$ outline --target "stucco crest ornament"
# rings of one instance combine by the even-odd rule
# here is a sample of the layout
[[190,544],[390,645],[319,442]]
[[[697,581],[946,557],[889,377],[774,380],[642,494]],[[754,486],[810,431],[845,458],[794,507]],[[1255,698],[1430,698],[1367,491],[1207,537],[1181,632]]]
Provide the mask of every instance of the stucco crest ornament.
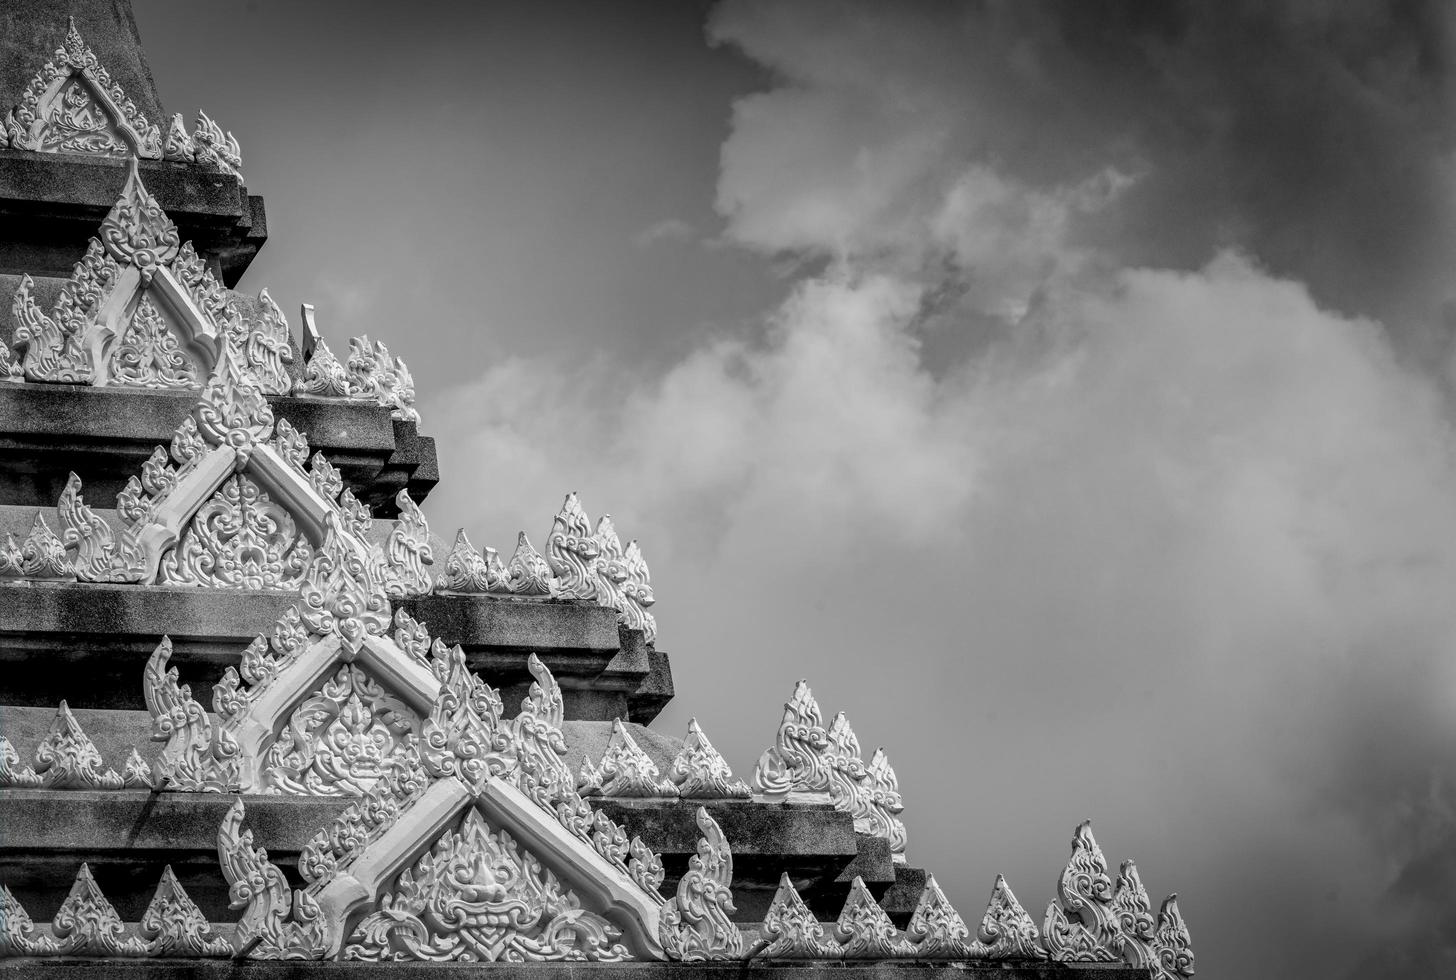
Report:
[[493,563],[474,548],[462,527],[457,532],[453,547],[445,559],[443,572],[435,582],[435,592],[459,594],[485,594],[492,591],[505,591],[505,571],[493,549],[488,551]]
[[220,865],[229,886],[230,909],[243,911],[236,928],[235,946],[239,955],[268,959],[317,959],[322,957],[326,937],[317,902],[303,889],[290,894],[284,876],[268,859],[266,850],[253,846],[252,831],[243,829],[244,805],[240,799],[231,807],[218,831],[218,849]]
[[619,718],[613,721],[613,730],[601,760],[591,774],[595,784],[592,795],[607,797],[677,797],[677,786],[671,781],[663,778],[654,762],[637,744]]
[[73,789],[114,790],[123,788],[124,778],[110,768],[103,768],[103,761],[99,751],[84,731],[63,699],[48,733],[36,749],[34,770],[42,776],[42,787],[48,789]]
[[458,831],[448,829],[412,867],[401,872],[392,889],[380,899],[378,910],[363,918],[343,948],[343,958],[371,961],[395,960],[521,962],[570,960],[617,961],[631,958],[626,948],[616,941],[621,932],[601,916],[582,908],[581,900],[504,830],[493,832],[477,809],[468,810]]
[[595,599],[597,594],[595,563],[600,553],[600,546],[593,534],[589,520],[575,491],[567,495],[559,512],[554,518],[547,542],[546,558],[554,577],[552,594],[561,599]]
[[295,394],[315,397],[344,398],[390,408],[392,418],[402,421],[419,422],[419,415],[414,405],[416,394],[412,375],[404,361],[391,353],[383,341],[371,342],[367,335],[349,339],[350,352],[342,363],[322,338],[315,338],[302,376],[294,385]]
[[889,841],[893,860],[897,863],[905,863],[906,829],[897,816],[904,809],[898,789],[897,779],[882,748],[876,751],[873,768],[865,765],[861,758],[861,748],[845,714],[840,712],[831,724],[827,734],[828,744],[824,760],[829,779],[830,795],[837,809],[854,815],[856,831],[882,837]]
[[295,394],[306,396],[344,398],[349,395],[349,377],[343,365],[338,360],[324,341],[319,339],[313,352],[306,362],[303,376],[294,383]]
[[783,716],[773,745],[759,758],[753,778],[754,791],[767,802],[781,802],[795,794],[804,802],[829,802],[829,778],[823,757],[828,745],[828,735],[824,727],[821,711],[806,680],[799,680],[790,700],[785,703]]
[[1113,917],[1121,936],[1121,954],[1123,963],[1151,971],[1156,965],[1156,921],[1148,894],[1139,877],[1134,862],[1130,860],[1123,862],[1116,882],[1112,902]]
[[32,767],[22,765],[18,754],[8,739],[0,734],[0,788],[39,788],[43,783],[43,777],[34,771]]
[[10,148],[20,150],[128,156],[157,159],[162,156],[161,134],[155,125],[150,124],[84,41],[71,18],[63,42],[26,86],[19,102],[4,118],[3,132]]
[[1121,940],[1112,905],[1113,887],[1105,859],[1092,833],[1090,821],[1085,821],[1077,827],[1072,843],[1072,854],[1058,881],[1056,898],[1049,905],[1043,927],[1043,940],[1053,960],[1065,961],[1115,962],[1120,958]]
[[144,945],[137,937],[126,935],[127,930],[119,915],[98,887],[87,865],[83,862],[67,897],[58,910],[51,924],[51,943],[42,952],[46,955],[142,956],[147,953]]
[[657,626],[654,616],[647,610],[656,602],[650,579],[650,573],[637,540],[628,543],[624,556],[627,578],[621,587],[625,602],[620,610],[619,623],[629,629],[642,630],[645,640],[651,646],[657,638]]
[[433,550],[429,542],[429,529],[425,518],[406,490],[401,489],[396,495],[399,516],[387,537],[385,547],[385,591],[392,599],[424,595],[431,591],[433,580],[424,567],[434,563]]
[[679,881],[676,895],[662,910],[660,932],[662,946],[670,958],[686,961],[741,959],[745,950],[742,934],[729,916],[736,911],[731,890],[733,867],[731,850],[718,825],[701,805],[694,816],[700,833],[696,854],[690,858],[688,870]]
[[826,938],[822,925],[804,903],[788,875],[784,872],[760,930],[761,937],[768,943],[757,951],[757,956],[772,959],[826,959],[838,956],[838,945]]
[[196,792],[226,792],[233,781],[221,773],[213,752],[213,727],[206,711],[192,698],[189,686],[178,684],[178,669],[167,666],[173,649],[170,638],[164,637],[152,654],[144,671],[143,693],[152,721],[151,740],[166,743],[156,768],[154,784],[159,788]]
[[1038,930],[1032,918],[1020,904],[1002,875],[998,875],[987,907],[977,932],[977,941],[986,948],[986,957],[993,959],[1047,959],[1047,950],[1041,945]]
[[674,759],[668,776],[676,786],[678,794],[685,798],[749,798],[752,792],[747,784],[734,776],[727,762],[710,741],[695,718],[691,718],[686,736],[681,749]]
[[220,126],[203,111],[199,109],[192,138],[193,157],[198,164],[235,176],[242,182],[240,146],[231,132],[225,134]]
[[890,919],[870,894],[860,876],[856,875],[845,903],[833,929],[833,935],[839,946],[838,957],[845,959],[884,959],[910,955],[910,947],[899,935]]
[[197,366],[182,351],[174,334],[149,297],[143,293],[133,316],[111,351],[108,367],[111,378],[118,384],[128,386],[167,389],[195,388],[199,386]]
[[245,317],[238,310],[232,310],[227,325],[228,341],[242,353],[242,359],[254,376],[260,390],[267,394],[289,395],[293,381],[286,368],[294,359],[287,318],[264,287],[258,294],[258,312],[256,316]]
[[[414,711],[422,695],[433,697],[421,735],[381,766],[384,775],[299,854],[299,869],[309,883],[301,915],[297,896],[291,911],[277,871],[242,843],[235,823],[219,838],[225,876],[280,881],[278,888],[255,888],[252,901],[239,900],[245,923],[276,923],[281,936],[259,942],[251,955],[274,959],[289,951],[310,957],[452,958],[493,948],[501,956],[508,947],[526,958],[565,958],[563,943],[572,946],[571,958],[615,958],[614,939],[596,919],[565,907],[548,917],[529,886],[517,897],[533,895],[528,913],[493,907],[498,895],[476,880],[478,866],[466,863],[485,843],[467,833],[464,845],[442,835],[477,810],[492,832],[523,846],[513,849],[496,836],[497,871],[526,866],[527,854],[593,913],[622,932],[623,947],[635,957],[663,958],[658,939],[660,859],[576,795],[564,767],[560,689],[534,654],[527,663],[536,679],[516,718],[504,720],[499,695],[465,669],[463,651],[430,640],[420,624],[401,616],[396,629],[404,644],[370,636],[358,651],[358,663],[380,664],[380,674],[406,680],[417,670],[427,678],[408,695]],[[249,691],[240,714],[229,717],[244,757],[257,754],[246,746],[252,732],[269,730],[265,715],[237,725],[265,704],[292,705],[295,680],[304,684],[328,649],[311,639],[301,657],[278,669],[259,698]],[[344,932],[347,922],[369,923],[350,939]],[[515,940],[500,930],[516,915]],[[408,863],[426,850],[433,855],[427,863]],[[431,879],[444,865],[452,880]],[[421,665],[419,651],[428,645],[429,666]],[[289,930],[308,928],[303,940]],[[469,915],[463,924],[449,909]]]
[[1173,894],[1164,900],[1159,911],[1155,942],[1157,961],[1153,975],[1156,980],[1186,980],[1194,975],[1194,956],[1191,946],[1191,938],[1178,906],[1177,895]]
[[183,115],[177,112],[171,118],[164,138],[162,156],[164,160],[175,162],[194,162],[197,147],[187,131]]
[[19,361],[13,353],[9,343],[0,343],[0,383],[9,382],[19,383],[24,381],[24,372]]
[[24,541],[17,543],[12,534],[7,534],[7,540],[0,552],[0,578],[16,578],[41,581],[74,581],[76,576],[63,544],[38,512]]
[[518,532],[517,546],[506,568],[506,590],[509,594],[525,596],[546,596],[552,593],[552,573],[546,558],[535,549],[524,530]]
[[230,956],[235,952],[232,943],[214,932],[213,928],[187,894],[168,864],[164,870],[153,898],[141,918],[138,929],[139,936],[147,945],[147,955],[163,957],[201,957]]
[[969,928],[944,894],[933,875],[929,875],[921,895],[905,931],[905,938],[909,946],[909,954],[920,959],[936,959],[959,960],[985,958],[987,951],[972,941]]
[[625,605],[623,588],[629,577],[626,565],[624,550],[611,517],[608,513],[599,519],[593,536],[597,549],[597,556],[593,562],[596,596],[598,604],[621,612]]
[[151,789],[153,785],[153,774],[150,766],[137,749],[133,747],[126,760],[123,770],[123,787],[127,789]]

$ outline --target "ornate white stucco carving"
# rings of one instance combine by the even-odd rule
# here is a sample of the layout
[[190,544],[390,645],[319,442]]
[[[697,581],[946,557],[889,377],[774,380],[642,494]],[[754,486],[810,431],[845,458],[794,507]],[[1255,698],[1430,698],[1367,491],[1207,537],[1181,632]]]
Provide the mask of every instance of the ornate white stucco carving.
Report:
[[553,575],[553,594],[562,599],[595,599],[597,592],[596,587],[595,562],[599,555],[599,546],[592,532],[589,520],[575,492],[568,493],[558,514],[554,517],[546,548],[546,558]]
[[1090,821],[1085,821],[1077,827],[1072,843],[1072,854],[1058,881],[1056,898],[1049,905],[1042,930],[1043,942],[1054,961],[1116,962],[1120,956],[1121,940],[1112,905],[1112,884],[1105,859],[1091,831]]
[[[419,416],[414,404],[416,395],[413,378],[405,362],[391,353],[384,342],[371,342],[367,335],[350,339],[350,352],[342,364],[322,338],[313,339],[313,347],[305,365],[304,376],[295,383],[295,393],[315,397],[348,399],[391,408],[391,418],[418,423]],[[312,330],[312,308],[308,307],[308,327]]]
[[734,776],[727,762],[710,741],[695,718],[691,718],[688,730],[681,749],[670,766],[669,777],[677,787],[678,795],[687,798],[749,798],[752,792],[747,784]]
[[619,623],[627,628],[643,631],[645,640],[650,645],[655,644],[657,629],[655,618],[648,610],[656,602],[650,579],[650,573],[637,541],[633,539],[627,546],[624,557],[627,577],[621,588],[625,602],[620,610]]
[[509,594],[525,596],[546,596],[552,593],[552,576],[549,564],[544,556],[533,547],[525,531],[519,531],[516,549],[506,567],[506,590]]
[[626,566],[624,550],[611,517],[608,513],[599,519],[593,537],[598,553],[591,565],[595,576],[595,590],[597,603],[621,613],[625,605],[623,588],[629,577]]
[[998,875],[987,907],[977,933],[977,942],[986,948],[986,957],[992,959],[1047,959],[1048,953],[1042,945],[1035,922],[1018,901],[1003,876]]
[[1114,889],[1112,904],[1113,917],[1121,937],[1121,959],[1129,965],[1150,971],[1156,967],[1156,921],[1148,894],[1141,881],[1134,863],[1129,860],[1122,863]]
[[243,829],[244,805],[240,799],[231,807],[218,831],[218,849],[220,865],[229,886],[230,909],[243,911],[236,928],[235,946],[239,955],[265,959],[317,959],[323,956],[326,939],[317,902],[303,889],[290,894],[284,876],[268,859],[266,850],[253,846],[252,831]]
[[21,150],[127,156],[155,159],[162,157],[161,135],[108,73],[85,42],[71,19],[63,42],[27,85],[18,104],[5,117],[3,130],[11,149]]
[[905,931],[907,954],[919,959],[936,959],[959,960],[985,958],[986,950],[973,942],[969,928],[944,894],[933,875],[929,875],[924,888]]
[[1177,904],[1177,895],[1173,894],[1163,901],[1159,912],[1155,938],[1155,949],[1157,957],[1153,975],[1154,980],[1187,980],[1194,975],[1194,956],[1191,946],[1191,937]]
[[7,539],[0,551],[0,579],[13,578],[42,581],[75,581],[75,572],[62,542],[50,528],[41,514],[37,514],[24,541],[18,543],[12,534],[7,534]]
[[119,915],[100,890],[87,865],[83,862],[70,891],[52,921],[49,947],[40,952],[44,955],[145,956],[145,947],[137,937],[126,935],[127,930]]
[[857,831],[883,837],[889,841],[893,860],[897,863],[905,863],[906,831],[898,816],[903,810],[896,777],[882,748],[876,752],[869,767],[862,761],[859,742],[842,711],[826,731],[821,712],[806,681],[800,680],[788,702],[773,746],[760,757],[753,778],[754,792],[764,801],[832,802],[838,810],[853,814]]
[[9,382],[20,383],[24,381],[24,371],[19,361],[15,356],[9,343],[0,342],[0,383]]
[[399,516],[388,534],[385,546],[385,591],[392,598],[419,597],[430,592],[434,581],[424,567],[434,563],[433,551],[429,541],[429,529],[425,518],[406,490],[400,489],[395,498],[399,511]]
[[637,744],[620,719],[614,719],[612,732],[602,758],[594,773],[599,787],[594,795],[606,797],[677,797],[677,786],[670,780],[663,778],[654,762]]
[[844,959],[883,959],[910,955],[910,947],[900,936],[890,919],[870,894],[861,877],[856,875],[845,903],[833,929],[833,937],[839,945],[838,956]]
[[668,956],[681,961],[699,961],[737,959],[744,955],[743,936],[730,917],[735,910],[731,891],[733,864],[731,849],[716,822],[701,805],[694,816],[700,833],[696,854],[690,858],[688,870],[679,882],[676,895],[662,910],[660,930],[661,943]]
[[48,789],[87,789],[114,790],[123,788],[124,778],[111,768],[103,768],[103,761],[99,751],[82,729],[66,702],[62,700],[50,729],[35,751],[34,770],[42,776],[42,787]]
[[275,501],[250,478],[240,473],[226,480],[214,495],[199,508],[181,534],[178,543],[161,562],[159,580],[161,584],[256,589],[297,589],[312,560],[313,550],[286,507]]
[[371,961],[398,960],[531,962],[565,960],[618,961],[630,958],[627,948],[616,941],[621,932],[600,915],[583,908],[580,898],[503,830],[493,831],[477,809],[468,810],[458,831],[449,829],[411,867],[401,872],[393,887],[381,899],[378,908],[358,924],[343,949],[343,958]]
[[[302,919],[279,889],[256,889],[243,923],[277,923],[272,938],[261,935],[251,955],[272,958],[290,949],[313,958],[337,956],[347,943],[361,957],[435,950],[447,959],[490,934],[488,921],[472,934],[412,910],[421,893],[423,864],[409,865],[407,859],[429,848],[432,868],[461,849],[441,836],[471,810],[478,810],[494,834],[504,832],[579,898],[581,905],[622,931],[623,946],[635,957],[662,958],[657,938],[662,870],[657,856],[576,795],[563,759],[560,689],[534,655],[527,662],[536,679],[515,720],[505,721],[499,696],[466,670],[462,650],[431,642],[420,624],[401,616],[397,631],[408,651],[391,639],[369,635],[352,660],[402,683],[411,670],[426,670],[424,688],[393,692],[417,711],[421,695],[429,694],[429,711],[418,739],[408,735],[364,796],[304,848],[298,860],[313,904]],[[302,655],[277,669],[261,692],[244,691],[241,710],[224,724],[235,735],[245,781],[262,732],[272,729],[266,707],[297,703],[293,690],[339,652],[313,636]],[[592,917],[573,915],[569,909],[545,918],[544,905],[534,920],[547,932],[519,932],[512,948],[528,958],[529,940],[541,945],[535,958],[552,958],[564,943],[579,953],[591,948],[606,959],[616,956],[610,936]],[[220,838],[225,873],[232,882],[246,872],[267,881],[273,876],[232,824]],[[341,931],[362,912],[368,925],[349,939]],[[428,669],[417,659],[428,643]],[[496,901],[478,890],[470,901]],[[304,943],[290,930],[309,929]]]
[[197,147],[187,131],[183,115],[177,112],[171,118],[163,143],[162,159],[173,162],[194,162]]
[[199,164],[235,176],[242,182],[240,146],[231,132],[225,134],[220,126],[203,111],[199,109],[192,138],[195,161]]
[[180,243],[178,230],[143,184],[133,156],[123,191],[74,269],[50,315],[42,312],[32,296],[34,282],[24,277],[11,305],[17,324],[14,343],[26,381],[161,388],[195,388],[214,370],[220,347],[235,347],[263,394],[287,394],[292,383],[283,366],[293,360],[286,320],[264,291],[260,296],[258,315],[245,315],[190,245]]
[[123,770],[123,787],[127,789],[151,789],[153,785],[153,776],[150,766],[137,749],[133,747],[126,760]]
[[0,788],[39,788],[43,783],[43,777],[37,773],[29,766],[23,766],[18,754],[8,739],[0,734]]
[[761,937],[766,943],[755,955],[770,959],[823,959],[837,957],[839,949],[838,944],[827,938],[821,924],[804,903],[788,875],[784,872],[760,930]]
[[320,338],[312,354],[306,362],[303,377],[296,381],[294,388],[296,394],[317,397],[346,398],[349,394],[349,379],[344,367],[335,356],[324,340]]
[[780,802],[796,794],[803,802],[829,802],[829,777],[822,758],[829,742],[820,709],[806,680],[799,680],[790,700],[785,703],[783,716],[774,743],[758,761],[753,778],[753,786],[757,794],[769,802]]
[[453,546],[444,561],[442,574],[435,581],[435,592],[456,594],[484,594],[494,591],[505,591],[505,571],[492,549],[491,554],[495,559],[494,568],[485,556],[475,550],[462,527],[457,533]]
[[164,870],[153,898],[144,913],[138,927],[139,938],[147,945],[147,956],[168,957],[201,957],[230,956],[235,952],[232,943],[214,932],[213,928],[187,894],[168,864]]

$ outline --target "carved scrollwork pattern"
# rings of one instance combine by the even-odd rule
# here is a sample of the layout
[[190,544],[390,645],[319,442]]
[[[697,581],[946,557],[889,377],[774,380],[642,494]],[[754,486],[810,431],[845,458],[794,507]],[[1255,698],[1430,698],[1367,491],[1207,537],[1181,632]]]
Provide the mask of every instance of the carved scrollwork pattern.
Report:
[[596,598],[596,580],[594,565],[600,553],[599,545],[593,535],[589,520],[575,492],[567,494],[561,509],[555,517],[547,543],[546,558],[554,577],[553,593],[560,598],[589,600]]
[[104,768],[100,752],[84,731],[63,699],[50,729],[36,750],[34,770],[42,776],[42,787],[49,789],[75,789],[114,790],[123,788],[124,780],[113,768]]
[[839,946],[826,937],[822,925],[804,903],[788,875],[784,872],[760,930],[761,937],[768,942],[757,954],[768,959],[822,959],[838,956]]
[[127,326],[112,348],[109,357],[108,372],[111,379],[123,385],[159,389],[180,389],[200,387],[198,367],[180,348],[176,335],[148,296],[144,293]]
[[846,959],[884,959],[907,955],[911,949],[900,937],[892,922],[868,891],[861,877],[857,875],[853,880],[849,894],[833,929],[833,936],[840,946],[839,957]]
[[750,798],[751,791],[748,785],[734,776],[727,762],[710,741],[696,720],[692,718],[680,752],[675,757],[669,772],[669,778],[677,786],[678,794],[685,798]]
[[718,825],[702,806],[696,810],[696,822],[700,832],[697,853],[690,858],[688,870],[679,881],[676,896],[663,907],[660,922],[660,941],[669,957],[687,962],[741,958],[744,950],[742,934],[729,917],[736,911],[732,898],[733,860],[731,850]]
[[1019,902],[1002,875],[998,875],[987,907],[977,932],[977,941],[986,948],[986,957],[993,959],[1047,959],[1048,953],[1041,943],[1036,924]]
[[177,545],[162,559],[159,578],[162,584],[254,589],[298,589],[313,558],[313,550],[294,522],[292,515],[246,476],[239,474],[229,478],[212,497],[199,508],[179,538]]

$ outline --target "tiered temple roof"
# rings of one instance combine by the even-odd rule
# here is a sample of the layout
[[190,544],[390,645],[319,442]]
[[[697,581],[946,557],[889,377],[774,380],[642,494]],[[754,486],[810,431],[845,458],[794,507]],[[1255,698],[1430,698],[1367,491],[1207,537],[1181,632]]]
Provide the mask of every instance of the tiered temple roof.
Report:
[[659,647],[645,549],[568,494],[537,548],[522,530],[511,554],[435,537],[417,506],[437,480],[433,441],[421,435],[409,368],[381,341],[355,337],[342,358],[321,338],[306,304],[298,334],[266,289],[248,297],[232,290],[264,238],[263,202],[243,187],[240,143],[201,112],[193,128],[163,115],[126,4],[33,2],[6,13],[0,57],[0,535],[0,974],[52,976],[110,971],[203,976],[218,959],[344,961],[399,972],[410,962],[632,962],[637,970],[864,972],[924,967],[1005,976],[1190,977],[1194,961],[1175,895],[1156,911],[1131,861],[1114,876],[1085,822],[1043,917],[1033,918],[999,876],[980,919],[957,913],[933,877],[911,864],[899,785],[884,749],[865,755],[843,712],[827,723],[807,683],[799,683],[753,772],[737,775],[695,720],[681,740],[645,727],[674,694],[668,657]]

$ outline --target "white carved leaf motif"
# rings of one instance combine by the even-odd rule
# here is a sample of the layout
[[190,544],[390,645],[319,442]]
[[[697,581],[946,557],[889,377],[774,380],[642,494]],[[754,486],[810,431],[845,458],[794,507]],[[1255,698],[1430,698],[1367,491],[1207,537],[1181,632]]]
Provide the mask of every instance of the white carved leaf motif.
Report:
[[275,502],[247,476],[239,474],[229,478],[209,500],[199,507],[176,544],[162,559],[158,576],[162,584],[255,589],[298,589],[313,558],[313,550],[285,507]]
[[24,379],[32,382],[89,383],[92,378],[91,358],[81,343],[81,324],[62,316],[61,305],[79,302],[76,295],[84,290],[80,277],[93,266],[109,277],[116,272],[116,262],[101,253],[100,244],[92,240],[92,247],[76,268],[61,297],[54,318],[43,313],[32,297],[34,282],[28,274],[23,275],[12,302],[12,314],[17,323],[13,341],[15,350],[20,354]]
[[626,604],[622,607],[619,622],[628,629],[641,630],[648,645],[656,644],[657,630],[655,618],[648,610],[655,602],[655,595],[651,585],[650,573],[637,540],[632,540],[628,544],[623,557],[628,578],[621,587]]
[[677,786],[670,780],[662,778],[656,765],[638,745],[619,718],[613,721],[613,731],[597,769],[600,781],[600,794],[604,797],[674,797],[678,795]]
[[1085,821],[1077,827],[1072,843],[1072,854],[1058,881],[1056,898],[1049,905],[1042,930],[1043,940],[1053,961],[1116,962],[1120,959],[1121,935],[1116,925],[1112,904],[1112,884],[1105,859],[1091,831],[1090,821]]
[[72,565],[80,581],[101,582],[138,582],[144,574],[142,559],[129,528],[116,535],[108,523],[88,507],[82,498],[80,478],[71,472],[57,506],[63,545],[78,549]]
[[321,338],[305,365],[304,375],[294,383],[294,394],[318,397],[344,398],[349,395],[349,375],[325,342]]
[[504,588],[504,571],[497,556],[494,569],[482,554],[476,551],[467,536],[463,527],[457,533],[454,543],[444,562],[443,573],[435,581],[435,592],[466,594],[483,594]]
[[7,541],[0,553],[0,578],[18,578],[43,581],[75,581],[75,573],[63,544],[46,523],[42,514],[38,512],[24,541],[17,544],[12,535],[7,535]]
[[170,638],[164,637],[152,654],[144,671],[143,693],[152,721],[151,740],[165,743],[156,767],[155,784],[161,788],[195,792],[224,792],[232,787],[219,773],[213,755],[213,727],[206,711],[193,699],[188,686],[178,684],[178,669],[169,666],[172,649]]
[[269,861],[266,850],[253,845],[252,831],[243,829],[244,805],[241,798],[231,807],[218,831],[218,851],[220,867],[229,885],[230,909],[243,911],[237,925],[237,954],[260,959],[320,959],[327,947],[323,921],[316,902],[304,891],[299,891],[291,897],[282,872]]
[[156,891],[139,923],[137,934],[146,947],[146,955],[156,957],[230,957],[235,951],[231,943],[214,932],[213,928],[187,894],[168,864],[164,869]]
[[549,562],[532,545],[525,531],[519,531],[517,547],[506,567],[505,591],[515,595],[532,596],[545,596],[551,594],[553,582]]
[[175,113],[171,120],[164,140],[163,159],[172,162],[193,162],[197,148],[187,131],[182,113]]
[[731,850],[718,825],[701,805],[696,812],[696,820],[700,833],[697,852],[689,861],[689,868],[679,882],[676,896],[663,907],[660,920],[660,941],[669,958],[690,962],[742,958],[744,951],[743,935],[729,917],[735,910],[731,890],[733,863]]
[[987,952],[972,941],[969,927],[950,903],[934,877],[930,875],[906,929],[905,937],[909,945],[908,953],[916,958],[958,960],[983,958]]
[[194,158],[197,163],[237,177],[242,181],[240,149],[236,139],[229,131],[225,136],[221,127],[204,112],[199,109],[192,138]]
[[824,959],[838,957],[839,946],[826,937],[822,925],[804,903],[788,875],[784,872],[760,930],[762,937],[769,942],[757,954],[767,959]]
[[126,935],[126,928],[119,915],[100,890],[87,865],[83,862],[68,895],[57,912],[51,925],[53,948],[45,951],[52,955],[110,956],[140,956],[146,954],[146,947],[138,937]]
[[1047,959],[1048,953],[1041,943],[1035,923],[1016,898],[1003,876],[998,875],[987,907],[977,933],[977,942],[986,947],[986,957],[992,959]]
[[1156,923],[1148,894],[1141,881],[1134,863],[1129,860],[1122,863],[1112,899],[1113,914],[1122,939],[1122,960],[1129,965],[1151,971],[1157,963],[1156,946]]
[[1179,909],[1176,893],[1165,900],[1160,908],[1156,932],[1155,947],[1158,959],[1155,976],[1156,980],[1187,980],[1194,975],[1194,958],[1189,931]]
[[753,779],[754,788],[760,795],[775,801],[784,799],[792,792],[828,794],[829,779],[823,756],[828,746],[828,736],[823,724],[822,713],[806,680],[799,680],[790,700],[785,703],[783,716],[773,745],[758,762]]
[[36,750],[34,770],[41,775],[43,789],[74,789],[115,790],[123,788],[123,777],[110,768],[103,768],[103,761],[99,751],[82,729],[66,702],[62,699],[51,728]]
[[856,875],[845,903],[833,930],[834,939],[840,944],[839,956],[844,959],[883,959],[910,955],[910,947],[899,936],[892,922],[870,894],[860,876]]
[[46,955],[54,951],[54,943],[50,936],[38,931],[26,910],[5,885],[0,885],[0,957]]
[[386,540],[385,553],[387,574],[385,588],[390,598],[404,598],[425,595],[432,589],[433,581],[425,567],[434,563],[433,550],[429,542],[429,528],[424,516],[406,490],[400,490],[395,497],[400,513]]
[[229,340],[237,347],[256,378],[260,389],[264,394],[287,395],[292,387],[292,380],[285,367],[294,360],[287,319],[265,287],[258,295],[258,316],[247,319],[235,313],[228,332]]
[[365,917],[344,946],[344,959],[505,962],[578,961],[618,961],[630,958],[627,949],[616,941],[620,932],[601,917],[582,908],[577,895],[565,888],[506,832],[492,830],[474,807],[468,810],[458,830],[447,830],[417,862],[400,874],[392,890],[382,897],[378,910]]
[[748,785],[734,776],[727,762],[710,741],[696,720],[692,717],[682,748],[672,763],[668,778],[677,786],[678,794],[685,798],[750,798],[751,791]]
[[554,577],[553,594],[560,598],[589,600],[596,598],[596,579],[593,565],[599,554],[599,546],[592,533],[589,520],[579,501],[577,494],[573,492],[567,495],[561,509],[555,517],[547,543],[546,558]]
[[6,737],[0,734],[0,788],[39,788],[43,782],[43,777],[35,772],[33,768],[22,765],[19,755]]

